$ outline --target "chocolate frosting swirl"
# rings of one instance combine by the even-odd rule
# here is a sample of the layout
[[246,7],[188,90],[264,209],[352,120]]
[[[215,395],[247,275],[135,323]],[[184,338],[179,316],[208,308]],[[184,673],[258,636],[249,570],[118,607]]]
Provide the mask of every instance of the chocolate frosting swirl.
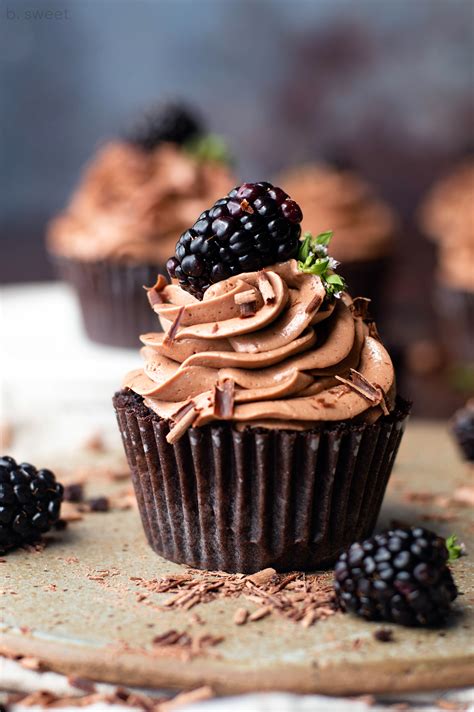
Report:
[[200,302],[176,285],[168,285],[162,277],[149,292],[149,298],[165,332],[142,335],[144,367],[126,374],[124,385],[143,397],[146,405],[161,417],[171,420],[170,442],[178,438],[188,426],[198,427],[217,420],[232,420],[241,428],[249,425],[293,429],[310,429],[316,422],[358,419],[371,422],[393,408],[395,381],[392,363],[374,328],[367,324],[359,307],[348,295],[328,303],[321,277],[300,272],[294,259],[257,272],[245,273],[211,285]]
[[185,151],[171,144],[161,144],[149,153],[127,142],[111,142],[104,146],[86,168],[67,209],[50,223],[47,239],[49,247],[53,253],[82,260],[110,259],[122,262],[158,264],[164,262],[174,251],[175,244],[181,234],[199,213],[231,189],[236,182],[228,167],[214,161],[197,160]]
[[323,164],[309,164],[285,172],[277,180],[301,207],[304,215],[302,225],[303,231],[309,231],[316,234],[332,229],[335,233],[331,245],[331,253],[334,258],[347,262],[385,257],[390,251],[396,224],[394,215],[387,205],[376,197],[368,184],[351,170],[339,170]]

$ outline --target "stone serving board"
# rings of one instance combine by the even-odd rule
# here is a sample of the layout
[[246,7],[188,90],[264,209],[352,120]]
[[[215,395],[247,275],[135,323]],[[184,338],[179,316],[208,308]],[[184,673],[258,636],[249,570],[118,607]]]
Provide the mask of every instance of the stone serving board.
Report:
[[[266,689],[305,693],[316,692],[338,695],[435,689],[474,684],[473,585],[474,552],[472,510],[465,504],[443,505],[422,493],[451,497],[459,488],[473,485],[473,472],[462,462],[444,426],[412,421],[408,426],[378,526],[384,527],[394,520],[425,525],[445,536],[456,532],[471,554],[452,565],[461,592],[448,625],[442,630],[419,630],[392,626],[393,642],[377,642],[372,633],[381,626],[339,613],[308,628],[275,615],[239,627],[233,623],[234,612],[243,605],[251,610],[259,606],[242,598],[216,600],[196,606],[190,611],[158,609],[169,594],[150,594],[147,605],[137,600],[137,586],[132,577],[157,578],[186,569],[157,557],[147,546],[136,508],[89,514],[51,536],[45,549],[35,552],[18,551],[5,556],[0,571],[4,589],[0,652],[35,657],[52,670],[103,681],[151,687],[187,688],[209,683],[219,695]],[[152,646],[152,638],[174,628],[194,636],[208,633],[225,639],[209,651],[189,659]],[[130,486],[127,480],[115,481],[97,474],[100,468],[121,461],[118,453],[95,455],[90,452],[78,455],[74,466],[83,466],[89,475],[85,494],[114,496]],[[46,464],[54,466],[54,452]],[[113,573],[103,578],[102,570]],[[198,614],[201,624],[192,616]]]

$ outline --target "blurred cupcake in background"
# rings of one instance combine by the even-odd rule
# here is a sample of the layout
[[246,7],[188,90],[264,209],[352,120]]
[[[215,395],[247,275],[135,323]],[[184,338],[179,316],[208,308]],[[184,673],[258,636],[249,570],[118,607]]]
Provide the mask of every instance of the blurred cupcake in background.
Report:
[[157,329],[157,319],[150,312],[143,286],[154,284],[158,273],[166,273],[165,264],[183,230],[208,204],[230,189],[236,183],[229,165],[229,155],[222,140],[206,133],[198,118],[186,107],[176,104],[165,104],[146,114],[131,133],[124,138],[113,140],[102,146],[86,167],[67,208],[50,222],[47,238],[48,248],[63,278],[73,286],[78,293],[86,332],[93,341],[116,346],[135,346],[140,333]]
[[303,213],[303,232],[308,231],[317,234],[330,229],[335,232],[331,246],[334,259],[344,262],[341,271],[353,296],[365,296],[372,300],[370,310],[374,317],[380,318],[381,294],[391,251],[396,225],[395,217],[389,207],[376,197],[370,186],[351,169],[323,163],[305,165],[289,169],[279,176],[277,181],[285,185],[288,192],[301,206]]
[[474,391],[474,158],[469,158],[462,162],[448,175],[436,183],[427,197],[421,209],[421,222],[425,233],[435,242],[437,249],[437,265],[435,295],[435,305],[438,316],[439,336],[450,365],[454,367],[454,377],[463,391]]

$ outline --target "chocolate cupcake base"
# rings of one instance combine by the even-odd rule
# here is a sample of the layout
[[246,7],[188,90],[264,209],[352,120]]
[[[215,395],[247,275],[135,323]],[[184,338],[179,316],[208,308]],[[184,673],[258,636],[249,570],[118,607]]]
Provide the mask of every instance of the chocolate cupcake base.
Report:
[[155,281],[158,273],[165,273],[164,268],[157,265],[129,265],[105,261],[87,262],[54,256],[53,258],[62,279],[71,284],[78,294],[82,315],[83,325],[88,336],[92,341],[108,345],[122,347],[136,347],[139,342],[139,335],[144,333],[162,331],[157,316],[150,308],[143,285],[151,286]]
[[203,569],[248,573],[272,566],[278,570],[313,569],[331,564],[342,550],[355,540],[369,536],[374,528],[410,408],[409,403],[399,400],[395,412],[372,425],[343,422],[304,432],[250,428],[239,431],[228,421],[190,429],[173,445],[166,442],[169,424],[144,406],[141,398],[128,390],[115,394],[114,404],[144,528],[150,546],[160,555],[170,560]]

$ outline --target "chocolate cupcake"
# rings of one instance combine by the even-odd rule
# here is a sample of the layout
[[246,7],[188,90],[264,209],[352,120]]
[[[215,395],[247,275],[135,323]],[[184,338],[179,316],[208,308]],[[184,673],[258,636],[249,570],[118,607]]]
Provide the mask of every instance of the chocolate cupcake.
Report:
[[435,300],[435,305],[439,320],[439,335],[451,363],[456,367],[462,367],[470,381],[471,391],[474,384],[474,209],[473,205],[474,185],[474,160],[470,159],[462,163],[448,176],[436,184],[426,199],[421,211],[421,220],[425,233],[436,242],[437,250],[437,266]]
[[155,281],[157,273],[164,273],[166,259],[173,250],[178,237],[193,218],[234,183],[229,167],[210,151],[202,151],[203,143],[209,148],[210,140],[197,136],[199,130],[189,116],[180,116],[176,108],[174,114],[158,115],[153,123],[150,118],[129,138],[111,142],[102,147],[84,171],[81,181],[65,211],[50,223],[47,238],[48,249],[63,278],[75,288],[79,297],[85,329],[91,340],[116,346],[135,346],[140,333],[159,328],[156,317],[148,310],[143,295],[143,285],[150,285]]
[[300,205],[304,214],[303,229],[316,234],[330,229],[334,231],[334,238],[331,244],[333,257],[342,262],[341,271],[346,280],[349,289],[354,296],[363,296],[372,300],[371,311],[374,317],[381,318],[380,310],[382,302],[382,290],[387,273],[396,226],[395,216],[386,204],[377,198],[368,184],[352,170],[324,164],[310,164],[285,171],[280,180]]
[[[250,572],[271,566],[279,570],[316,568],[330,564],[351,542],[368,536],[374,528],[410,407],[396,395],[393,366],[372,322],[366,320],[366,299],[350,299],[327,251],[331,233],[299,240],[301,210],[281,189],[263,183],[242,185],[212,207],[181,238],[170,267],[182,286],[158,279],[148,296],[165,332],[142,335],[144,367],[128,374],[113,401],[148,543],[163,557],[200,568]],[[254,264],[254,270],[239,269],[240,255],[231,248],[246,239],[245,264]],[[220,260],[224,260],[233,275],[218,281]],[[200,229],[209,247],[190,249]],[[224,224],[239,240],[229,243]],[[277,262],[275,255],[287,253],[288,260]]]

